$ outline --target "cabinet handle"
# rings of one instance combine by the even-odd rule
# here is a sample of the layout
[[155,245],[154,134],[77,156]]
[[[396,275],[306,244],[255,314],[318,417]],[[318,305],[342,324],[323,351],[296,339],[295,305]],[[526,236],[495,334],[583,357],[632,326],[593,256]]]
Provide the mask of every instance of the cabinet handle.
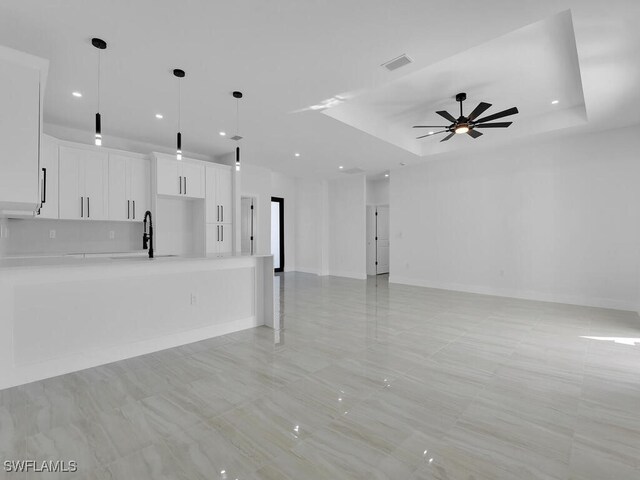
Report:
[[130,219],[130,200],[127,200],[127,219]]
[[221,241],[224,242],[224,225],[222,225],[221,228]]
[[42,197],[41,202],[42,204],[46,203],[46,197],[47,173],[47,169],[43,167],[42,169],[43,175],[42,193]]
[[221,205],[221,221],[224,222],[224,207],[225,206]]
[[220,239],[220,227],[218,224],[217,229],[217,240],[219,243]]
[[182,176],[179,176],[179,193],[182,194]]
[[84,216],[84,197],[81,197],[81,218],[85,217]]
[[136,211],[135,204],[135,200],[133,200],[133,219],[137,218],[136,217]]
[[187,193],[187,178],[185,175],[184,180],[184,192],[186,196]]
[[87,197],[87,218],[90,218],[90,197]]
[[220,207],[221,206],[217,205],[217,220],[219,223],[220,219]]

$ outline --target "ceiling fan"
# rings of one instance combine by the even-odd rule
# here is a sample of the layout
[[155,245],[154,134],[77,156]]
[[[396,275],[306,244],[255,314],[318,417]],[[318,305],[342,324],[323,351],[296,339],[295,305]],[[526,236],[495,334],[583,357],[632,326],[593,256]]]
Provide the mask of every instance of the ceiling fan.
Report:
[[484,135],[475,129],[480,128],[505,128],[510,126],[513,122],[505,122],[485,123],[487,122],[519,113],[517,108],[513,107],[503,111],[478,119],[477,118],[493,105],[481,101],[476,108],[467,116],[463,116],[462,102],[466,100],[466,93],[458,93],[455,98],[460,104],[460,117],[456,119],[445,110],[435,112],[452,123],[447,126],[431,126],[417,125],[412,128],[443,128],[444,130],[430,133],[416,138],[419,139],[442,133],[447,133],[449,134],[440,141],[442,142],[450,140],[454,135],[466,133],[474,139]]

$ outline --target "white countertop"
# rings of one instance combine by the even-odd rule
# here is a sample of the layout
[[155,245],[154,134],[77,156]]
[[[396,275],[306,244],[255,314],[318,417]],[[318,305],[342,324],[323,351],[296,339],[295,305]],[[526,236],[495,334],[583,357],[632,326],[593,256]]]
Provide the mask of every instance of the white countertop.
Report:
[[158,255],[152,259],[148,258],[148,251],[131,252],[93,253],[48,254],[0,257],[0,270],[14,269],[68,266],[91,266],[100,264],[117,265],[127,265],[143,263],[158,263],[203,260],[207,261],[271,256],[266,254],[256,255],[237,254],[196,256]]

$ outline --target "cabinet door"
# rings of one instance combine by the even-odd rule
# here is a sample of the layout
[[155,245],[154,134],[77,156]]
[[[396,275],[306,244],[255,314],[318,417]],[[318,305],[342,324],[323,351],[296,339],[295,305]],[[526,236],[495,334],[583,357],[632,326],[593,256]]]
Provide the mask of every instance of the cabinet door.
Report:
[[219,221],[219,209],[216,200],[216,192],[217,190],[216,185],[217,177],[216,175],[217,171],[215,167],[210,166],[206,166],[205,173],[206,178],[205,185],[206,223],[215,223]]
[[84,218],[92,220],[107,220],[108,168],[108,154],[103,152],[98,151],[84,150],[82,162],[84,182],[84,187],[85,205]]
[[129,171],[130,173],[129,177],[130,191],[129,197],[131,201],[131,220],[136,221],[142,221],[144,217],[145,212],[150,209],[150,164],[148,160],[131,158],[129,162],[130,167]]
[[110,220],[115,220],[119,221],[131,219],[131,200],[129,195],[128,180],[128,158],[121,155],[109,154],[109,171],[108,175],[109,179],[108,184],[108,216]]
[[183,190],[183,194],[191,198],[204,198],[204,184],[205,180],[204,165],[183,162],[181,165],[181,171],[184,178]]
[[182,183],[180,177],[178,162],[176,160],[164,158],[156,158],[156,172],[157,194],[166,195],[180,195],[182,191]]
[[59,166],[58,155],[58,146],[53,140],[43,136],[41,146],[41,156],[40,160],[41,172],[41,198],[42,204],[38,218],[50,218],[55,219],[59,218],[58,203],[58,170]]
[[216,195],[217,203],[220,207],[220,223],[228,223],[233,221],[232,204],[232,180],[231,170],[219,168],[217,171],[217,176]]
[[0,202],[29,204],[34,207],[40,202],[39,193],[38,151],[40,128],[40,117],[39,92],[40,86],[38,70],[2,59],[0,63],[0,136],[1,155],[0,162]]
[[218,254],[219,234],[219,225],[213,224],[206,224],[206,254]]
[[233,232],[231,224],[218,224],[217,227],[220,227],[220,240],[218,243],[218,254],[228,254],[232,253],[232,238]]
[[59,215],[61,219],[78,219],[83,218],[85,205],[84,204],[84,191],[81,192],[80,166],[81,150],[65,147],[59,147]]

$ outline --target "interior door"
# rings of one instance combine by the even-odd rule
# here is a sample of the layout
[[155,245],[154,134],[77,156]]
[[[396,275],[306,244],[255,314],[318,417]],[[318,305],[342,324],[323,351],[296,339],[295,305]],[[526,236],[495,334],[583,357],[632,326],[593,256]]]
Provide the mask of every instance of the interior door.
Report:
[[271,197],[271,252],[273,256],[274,270],[276,272],[283,272],[285,264],[285,256],[284,221],[284,199],[277,197]]
[[377,265],[376,274],[389,273],[389,206],[377,206],[376,225],[376,257]]
[[242,197],[241,202],[241,252],[244,254],[254,254],[254,249],[253,245],[254,239],[254,234],[253,230],[254,224],[253,211],[254,213],[253,198],[247,197]]
[[81,192],[80,167],[80,150],[60,146],[59,151],[59,214],[61,219],[79,219],[83,218],[84,210],[84,191]]

